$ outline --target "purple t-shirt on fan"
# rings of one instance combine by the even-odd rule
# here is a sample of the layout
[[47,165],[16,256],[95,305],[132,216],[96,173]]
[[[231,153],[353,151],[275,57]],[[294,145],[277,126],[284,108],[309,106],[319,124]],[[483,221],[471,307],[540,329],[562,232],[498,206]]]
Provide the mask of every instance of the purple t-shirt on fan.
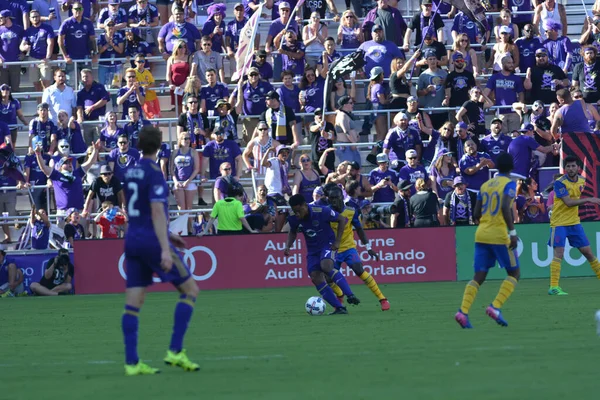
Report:
[[137,164],[140,159],[140,153],[137,149],[129,148],[126,152],[122,153],[119,149],[113,149],[106,158],[106,162],[114,162],[114,176],[122,182],[124,182],[125,176],[126,171]]
[[[518,212],[523,212],[523,223],[543,223],[548,222],[548,217],[546,213],[541,213],[540,203],[536,200],[533,201],[526,207],[527,200],[525,196],[520,195],[515,199],[516,207]],[[544,199],[540,196],[543,205],[545,203]]]
[[58,33],[65,36],[65,49],[68,56],[72,59],[82,59],[89,58],[91,50],[90,45],[90,38],[95,36],[94,24],[88,18],[82,18],[81,22],[79,22],[73,17],[72,17],[65,20],[61,26]]
[[[278,19],[274,20],[270,25],[268,33],[268,36],[272,36],[273,38],[279,34],[279,33],[285,29],[286,24],[283,23],[279,17]],[[289,29],[293,30],[296,34],[297,36],[298,32],[298,25],[295,19],[289,23],[288,29]]]
[[496,162],[497,157],[501,154],[508,151],[509,146],[512,140],[510,136],[503,134],[499,135],[497,139],[496,139],[490,134],[481,139],[480,144],[480,149],[484,152],[488,153],[491,157],[492,161]]
[[323,108],[323,94],[325,83],[325,79],[320,76],[317,76],[316,81],[304,89],[305,95],[305,111],[308,113],[312,113],[315,109],[319,108]]
[[[224,21],[221,21],[220,27],[222,31],[222,34],[212,36],[212,43],[211,50],[222,54],[224,45],[224,37],[226,30],[226,26]],[[202,35],[207,36],[213,33],[217,25],[213,19],[209,19],[204,25],[202,29]]]
[[[122,119],[127,119],[129,107],[136,107],[140,113],[141,116],[143,116],[143,112],[142,107],[137,98],[136,92],[134,90],[123,103],[122,106],[123,110],[122,115]],[[130,89],[129,87],[123,87],[119,89],[119,91],[116,97],[120,97],[126,94]],[[139,88],[141,96],[145,96],[145,89],[140,86]]]
[[195,41],[201,39],[201,35],[197,28],[193,24],[186,22],[182,24],[178,24],[175,22],[169,22],[162,27],[158,35],[159,38],[163,38],[165,42],[166,51],[171,54],[175,41],[182,39],[186,41],[188,50],[192,55],[196,50],[195,45]]
[[80,167],[73,171],[73,175],[65,175],[54,168],[49,178],[53,183],[55,196],[56,208],[59,210],[66,210],[69,208],[73,207],[79,210],[83,209],[84,200],[83,193],[82,178],[87,173]]
[[[47,55],[47,51],[48,47],[47,40],[50,39],[55,38],[54,32],[51,26],[46,24],[42,24],[38,27],[31,26],[24,32],[24,38],[31,46],[29,54],[32,57],[36,59],[45,59]],[[58,46],[56,42],[54,46]]]
[[539,37],[535,37],[528,39],[523,37],[516,40],[515,44],[519,50],[519,70],[525,73],[527,70],[527,68],[531,68],[536,65],[535,56],[536,50],[543,47]]
[[130,121],[123,127],[124,133],[128,136],[130,144],[130,148],[137,149],[138,134],[142,127],[149,125],[152,125],[150,121],[141,118],[136,122]]
[[[35,154],[27,154],[24,159],[24,164],[25,168],[30,167],[29,178],[29,183],[32,185],[46,185],[47,181],[47,177],[46,176],[39,166]],[[51,158],[48,154],[42,152],[42,157],[47,165]]]
[[109,134],[107,126],[101,130],[100,135],[100,141],[103,142],[105,147],[111,149],[117,149],[117,143],[118,137],[125,134],[124,130],[118,126],[114,134]]
[[384,141],[383,148],[391,150],[394,152],[399,160],[405,160],[405,152],[410,149],[415,149],[416,145],[422,145],[422,142],[419,131],[409,126],[407,130],[403,131],[398,127],[391,129],[386,136]]
[[21,109],[21,103],[16,99],[12,99],[14,100],[9,100],[9,104],[4,104],[0,102],[0,121],[4,122],[10,125],[17,124],[17,110]]
[[[103,100],[109,101],[110,97],[104,86],[94,81],[89,90],[83,88],[77,92],[77,107],[81,107],[84,109],[97,103],[98,101]],[[84,113],[84,120],[98,120],[100,116],[104,116],[106,112],[106,106],[103,106],[92,111],[89,116]]]
[[[266,110],[265,95],[274,88],[269,82],[259,81],[256,87],[254,87],[248,83],[244,84],[243,88],[243,96],[244,100],[243,111],[244,115],[259,115]],[[237,94],[237,89],[236,88],[233,93],[235,98]]]
[[226,85],[222,84],[224,83],[217,82],[213,88],[209,85],[202,86],[200,93],[200,97],[206,101],[206,110],[210,111],[215,109],[217,101],[220,99],[226,99],[229,95],[229,91]]
[[[495,73],[489,79],[486,87],[495,93],[495,105],[511,105],[519,100],[518,94],[523,92],[524,90],[522,78],[517,76],[513,73],[507,76],[506,76],[501,73]],[[500,114],[507,114],[513,112],[511,108],[500,108]]]
[[5,26],[0,26],[0,59],[7,62],[18,61],[21,53],[19,47],[24,36],[24,28],[18,25],[14,24],[9,29]]
[[227,23],[225,30],[225,37],[229,37],[230,45],[233,51],[236,52],[238,47],[240,34],[242,29],[247,24],[247,20],[245,17],[241,22],[235,19]]
[[[377,184],[381,181],[388,177],[390,178],[391,182],[397,185],[399,181],[398,176],[395,171],[389,169],[384,172],[377,168],[371,171],[369,175],[369,182],[372,186]],[[376,191],[373,196],[373,202],[393,202],[395,198],[395,192],[388,185]]]
[[232,175],[236,176],[236,167],[235,158],[242,154],[238,144],[231,140],[225,140],[221,143],[217,143],[214,139],[205,145],[203,149],[203,157],[209,157],[209,161],[210,179],[216,179],[220,174],[219,166],[224,162],[229,162],[232,167]]
[[280,97],[281,103],[286,106],[291,108],[296,113],[300,112],[301,106],[300,107],[299,96],[300,90],[295,84],[291,90],[283,85],[276,89],[276,90]]
[[465,170],[478,164],[481,160],[481,158],[492,159],[487,153],[479,152],[475,156],[471,156],[465,153],[459,162],[460,170],[468,189],[476,191],[479,191],[481,185],[489,179],[489,168],[483,168],[478,171],[472,175],[465,174]]
[[[83,7],[83,15],[84,17],[89,19],[91,17],[92,13],[92,4],[96,4],[98,0],[81,0],[78,2],[82,3]],[[69,17],[72,17],[72,11],[70,8],[68,12]],[[60,2],[64,4],[65,1]],[[59,9],[55,11],[59,12]]]
[[30,121],[29,128],[29,137],[38,136],[43,142],[43,146],[44,152],[49,152],[51,135],[57,133],[57,129],[54,123],[50,120],[43,122],[37,117]]
[[446,195],[453,190],[453,181],[456,176],[456,172],[454,168],[450,168],[448,176],[442,176],[438,173],[437,169],[433,168],[431,172],[431,176],[435,178],[438,197],[445,200]]
[[81,129],[79,123],[75,121],[75,129],[68,128],[57,128],[57,140],[64,139],[68,141],[71,147],[72,153],[77,154],[81,154],[86,152],[87,147],[84,141]]
[[[305,59],[304,57],[297,59],[290,57],[286,54],[282,54],[282,60],[283,70],[287,70],[291,71],[296,76],[304,74],[304,69]],[[303,43],[297,40],[292,46],[286,43],[282,45],[282,50],[294,53],[301,52],[305,52],[305,47]]]
[[44,222],[40,220],[36,220],[31,228],[31,244],[33,250],[46,250],[48,247],[50,228],[46,226]]
[[273,67],[267,62],[266,61],[260,65],[255,61],[252,61],[251,66],[257,68],[259,71],[260,75],[260,79],[268,81],[273,78]]
[[423,166],[419,165],[415,168],[408,166],[410,165],[404,165],[400,170],[398,174],[399,180],[409,180],[414,185],[410,187],[411,195],[416,193],[416,188],[414,184],[420,178],[424,179],[426,182],[429,180],[429,176],[427,172]]
[[365,64],[364,71],[368,74],[370,74],[371,69],[376,66],[380,66],[383,68],[385,77],[389,77],[391,70],[391,61],[396,57],[405,58],[404,52],[395,44],[393,42],[385,40],[381,43],[378,43],[373,40],[362,43],[359,48],[365,52]]
[[514,167],[512,173],[517,174],[526,179],[529,175],[529,171],[531,167],[531,163],[532,151],[537,149],[540,145],[532,136],[522,135],[512,140],[508,148],[508,153],[513,157]]

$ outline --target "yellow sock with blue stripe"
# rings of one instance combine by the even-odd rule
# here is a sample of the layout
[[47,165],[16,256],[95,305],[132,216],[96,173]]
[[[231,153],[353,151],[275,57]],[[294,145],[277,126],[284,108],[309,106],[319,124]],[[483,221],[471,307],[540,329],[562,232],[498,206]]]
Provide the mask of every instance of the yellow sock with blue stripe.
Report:
[[561,261],[563,261],[559,258],[553,258],[553,259],[550,265],[550,274],[551,272],[550,280],[550,285],[551,287],[555,287],[559,286],[560,273],[561,269]]
[[513,276],[509,276],[505,278],[502,284],[496,297],[492,303],[492,306],[498,309],[500,309],[513,292],[515,288],[518,281]]
[[379,300],[384,300],[385,298],[378,286],[378,285],[373,277],[366,271],[364,271],[360,276],[360,278],[367,286],[372,292]]
[[477,294],[479,288],[479,284],[472,279],[467,285],[464,292],[463,297],[462,303],[460,309],[464,314],[468,314]]
[[600,261],[596,258],[590,262],[590,264],[592,269],[598,278],[599,280],[600,278]]
[[329,285],[334,292],[336,296],[337,297],[341,297],[343,296],[343,292],[341,288],[335,283],[334,282],[330,282]]

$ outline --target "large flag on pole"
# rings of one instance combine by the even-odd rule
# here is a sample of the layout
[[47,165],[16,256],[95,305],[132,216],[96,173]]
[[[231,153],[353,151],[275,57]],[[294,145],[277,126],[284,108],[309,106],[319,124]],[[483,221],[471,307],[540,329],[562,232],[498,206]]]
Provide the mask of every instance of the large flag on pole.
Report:
[[259,21],[262,11],[264,2],[260,6],[253,14],[240,33],[238,48],[235,55],[236,65],[236,70],[232,77],[232,81],[236,81],[242,78],[246,73],[252,63],[255,39],[259,26]]

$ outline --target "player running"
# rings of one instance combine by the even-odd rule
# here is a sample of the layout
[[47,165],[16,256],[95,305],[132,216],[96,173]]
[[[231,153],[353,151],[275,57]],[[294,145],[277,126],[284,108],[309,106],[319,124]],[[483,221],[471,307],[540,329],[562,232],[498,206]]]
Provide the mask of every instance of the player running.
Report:
[[580,221],[579,214],[579,205],[587,203],[600,204],[600,199],[594,197],[588,198],[580,198],[585,184],[585,179],[578,175],[579,170],[577,157],[569,156],[564,161],[564,169],[566,174],[555,181],[554,186],[555,199],[552,214],[550,219],[551,233],[548,245],[553,247],[553,259],[550,265],[551,276],[550,281],[549,295],[567,295],[559,285],[560,274],[566,239],[568,239],[571,246],[578,249],[589,262],[596,275],[600,280],[600,263],[592,251]]
[[[348,303],[357,305],[361,302],[352,292],[344,276],[334,268],[335,254],[339,247],[344,229],[347,223],[346,218],[327,206],[309,205],[301,194],[296,194],[289,199],[289,204],[294,214],[287,217],[290,226],[284,254],[288,256],[297,236],[298,229],[301,228],[305,238],[307,250],[307,271],[318,291],[323,297],[335,310],[330,314],[348,314],[347,310],[338,299],[331,288],[326,282],[324,274],[327,274],[334,283],[339,286],[347,297]],[[330,222],[338,222],[336,235],[331,227]]]
[[126,357],[125,372],[126,376],[155,374],[161,371],[140,361],[137,353],[138,331],[138,314],[144,302],[146,289],[153,281],[153,273],[157,274],[163,282],[171,282],[181,293],[175,309],[175,317],[170,346],[164,359],[166,364],[180,367],[187,371],[197,371],[200,367],[188,359],[183,348],[183,339],[193,312],[194,304],[199,291],[180,255],[176,251],[173,245],[182,247],[186,245],[179,236],[168,232],[168,201],[169,189],[160,168],[156,163],[156,156],[162,141],[162,131],[148,125],[139,131],[138,147],[144,155],[136,166],[129,169],[125,176],[125,187],[129,225],[125,238],[125,257],[127,269],[126,303],[122,321]]
[[480,287],[484,282],[490,268],[494,267],[497,261],[501,268],[505,268],[508,276],[504,280],[494,301],[486,308],[486,314],[502,326],[507,326],[500,309],[513,292],[520,276],[519,264],[516,252],[518,240],[517,233],[514,228],[512,206],[516,192],[516,183],[510,179],[509,175],[513,167],[513,157],[506,153],[502,153],[497,159],[496,164],[499,174],[482,185],[477,197],[477,201],[474,211],[474,219],[480,220],[475,236],[474,268],[475,272],[474,277],[466,286],[460,308],[454,317],[462,328],[472,328],[468,314]]
[[[335,259],[335,267],[338,271],[345,262],[365,284],[379,300],[381,306],[381,310],[385,311],[390,309],[390,304],[379,288],[377,283],[373,277],[364,269],[358,253],[354,239],[354,235],[352,227],[354,227],[361,241],[367,248],[368,254],[377,260],[377,255],[372,249],[361,223],[358,218],[358,214],[357,210],[344,204],[342,190],[335,183],[331,183],[324,186],[324,193],[327,198],[330,207],[351,222],[345,225],[340,246]],[[331,286],[341,302],[343,298],[342,292],[337,286]],[[337,222],[331,222],[332,230],[337,230]]]

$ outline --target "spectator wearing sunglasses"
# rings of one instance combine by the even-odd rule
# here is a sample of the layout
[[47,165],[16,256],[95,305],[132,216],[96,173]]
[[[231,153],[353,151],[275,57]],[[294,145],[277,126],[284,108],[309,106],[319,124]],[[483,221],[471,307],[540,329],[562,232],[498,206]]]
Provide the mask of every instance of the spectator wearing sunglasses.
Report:
[[[121,209],[126,209],[125,206],[126,205],[124,193],[120,180],[114,176],[112,169],[107,165],[102,165],[100,168],[100,176],[93,181],[91,185],[83,208],[82,217],[87,218],[92,207],[92,202],[97,198],[100,204],[108,201],[112,203],[121,205]],[[97,205],[94,209],[98,209]]]
[[[78,4],[82,8],[81,12],[84,18],[91,20],[92,22],[96,21],[98,15],[99,9],[99,5],[97,0],[67,0],[62,3],[61,10],[64,12],[68,12],[68,16],[71,17],[77,13],[71,8]],[[55,10],[58,11],[58,9]]]
[[114,61],[113,59],[123,57],[125,45],[124,42],[125,40],[123,34],[117,30],[116,22],[113,18],[108,18],[103,25],[105,32],[101,34],[98,40],[98,50],[101,60],[98,67],[98,75],[99,83],[105,86],[106,89],[117,88],[121,88],[122,70],[123,61]]
[[128,25],[136,31],[142,39],[150,45],[155,50],[157,45],[156,40],[156,30],[153,34],[153,29],[159,25],[159,14],[158,9],[154,4],[150,4],[147,0],[137,0],[135,5],[131,6],[128,11]]
[[418,155],[417,151],[413,149],[410,149],[405,152],[405,156],[407,164],[403,166],[400,170],[397,177],[401,180],[407,180],[413,185],[411,188],[411,195],[414,195],[418,189],[415,184],[418,179],[422,179],[426,182],[430,181],[429,180],[429,176],[427,172],[423,166],[419,164]]
[[20,50],[28,55],[28,60],[33,61],[31,66],[28,68],[29,72],[29,79],[33,84],[36,91],[40,91],[49,86],[52,78],[52,67],[46,62],[51,59],[56,45],[54,31],[50,25],[41,23],[40,13],[36,10],[32,10],[30,14],[31,26],[27,28],[20,46]]
[[[58,42],[61,54],[66,62],[65,73],[70,74],[74,69],[73,60],[77,60],[95,58],[98,53],[94,25],[92,21],[84,16],[84,7],[81,1],[75,1],[72,6],[73,16],[65,20],[61,26],[58,33]],[[82,67],[82,64],[78,64],[78,69]],[[89,66],[88,62],[85,66]]]
[[210,36],[203,36],[201,42],[201,49],[195,52],[193,56],[192,62],[191,75],[197,75],[200,79],[202,84],[205,85],[209,83],[206,78],[206,72],[211,69],[218,71],[219,82],[225,82],[225,78],[223,60],[223,56],[212,49],[212,41]]
[[535,54],[538,49],[543,47],[539,36],[535,35],[534,28],[532,24],[526,24],[522,31],[523,35],[516,40],[515,43],[519,52],[519,68],[521,72],[526,72],[528,68],[530,68],[534,66],[536,62]]
[[267,54],[265,50],[258,50],[255,55],[254,59],[251,64],[251,66],[257,69],[262,80],[269,81],[273,78],[273,68],[271,64],[267,60]]
[[558,22],[553,20],[547,20],[544,25],[547,38],[542,44],[547,51],[551,63],[558,66],[567,74],[570,69],[573,56],[573,45],[567,35],[561,36],[559,34],[563,26]]
[[523,84],[525,90],[530,91],[530,101],[540,100],[545,104],[549,104],[557,101],[556,92],[558,89],[569,86],[569,81],[565,73],[560,67],[549,62],[548,53],[546,48],[541,48],[536,51],[536,65],[526,70],[526,77]]
[[98,19],[97,24],[98,29],[104,29],[106,25],[107,21],[112,20],[115,22],[115,29],[120,30],[126,28],[128,25],[128,17],[127,12],[124,8],[120,7],[120,0],[109,0],[107,7],[105,7],[100,11]]
[[109,167],[114,173],[115,177],[123,184],[125,180],[125,175],[128,170],[137,164],[141,157],[139,151],[130,147],[128,137],[125,135],[120,135],[117,140],[117,148],[113,149],[106,158],[107,163]]
[[145,91],[138,81],[135,69],[131,68],[127,68],[125,75],[126,81],[126,86],[120,89],[117,95],[117,104],[122,105],[122,119],[126,119],[128,111],[130,107],[136,107],[141,114],[143,115],[142,107],[145,102]]
[[342,18],[338,27],[336,43],[341,46],[341,51],[343,55],[348,54],[353,50],[343,50],[346,49],[355,49],[359,47],[364,40],[364,36],[356,15],[351,10],[347,10],[342,13]]

